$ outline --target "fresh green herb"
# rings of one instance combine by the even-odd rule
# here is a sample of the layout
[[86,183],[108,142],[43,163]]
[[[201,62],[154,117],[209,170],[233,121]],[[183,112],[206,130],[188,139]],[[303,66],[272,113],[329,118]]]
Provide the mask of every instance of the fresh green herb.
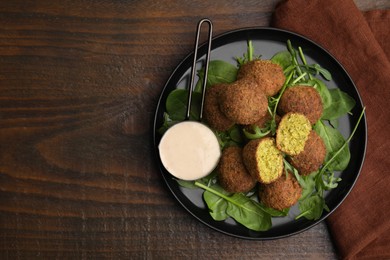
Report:
[[313,77],[313,78],[309,80],[306,82],[301,82],[300,85],[312,86],[314,88],[319,92],[322,102],[323,106],[323,109],[326,110],[332,105],[333,101],[332,102],[332,97],[329,90],[323,81],[319,79]]
[[322,139],[324,142],[326,147],[327,153],[325,160],[327,163],[337,152],[337,155],[328,166],[330,169],[335,170],[341,171],[345,169],[348,165],[350,158],[350,154],[349,147],[344,145],[345,143],[345,139],[338,130],[325,124],[323,121],[318,121],[313,128]]
[[298,219],[304,217],[310,220],[318,220],[321,216],[323,212],[323,210],[329,211],[329,209],[326,204],[324,198],[320,195],[316,193],[309,197],[304,200],[299,202],[299,209],[301,213],[295,218]]
[[272,227],[271,215],[262,209],[262,206],[255,201],[247,197],[241,193],[235,193],[231,194],[223,190],[219,185],[207,186],[200,182],[195,182],[195,185],[205,190],[203,197],[209,209],[211,216],[216,220],[224,220],[229,216],[231,217],[241,224],[252,230],[259,231],[266,231]]
[[269,123],[263,128],[258,127],[260,126],[255,125],[251,125],[251,131],[250,131],[245,128],[242,129],[243,132],[246,138],[250,139],[250,140],[263,138],[271,133],[271,122],[267,122]]
[[[168,96],[166,102],[166,111],[169,116],[171,120],[178,121],[184,121],[187,109],[187,100],[188,94],[187,90],[181,89],[174,89]],[[199,118],[200,105],[201,101],[201,97],[200,93],[193,93],[190,114],[190,120],[198,120]]]
[[247,41],[247,52],[243,54],[243,57],[236,57],[236,60],[238,64],[238,67],[241,67],[242,65],[255,59],[260,59],[262,55],[254,56],[254,50],[253,45],[251,40]]
[[[219,60],[214,60],[209,62],[209,66],[208,73],[207,82],[206,86],[208,87],[214,85],[214,84],[225,83],[231,83],[235,81],[236,79],[238,68],[233,65],[227,62]],[[199,79],[195,87],[195,92],[201,92],[202,90],[203,81],[204,75],[204,68],[202,68],[198,71],[198,75]]]
[[305,200],[306,198],[312,194],[315,188],[315,178],[318,173],[317,171],[306,176],[303,176],[299,175],[297,179],[301,186],[303,190],[302,193],[300,200],[301,201]]
[[244,139],[241,133],[240,127],[237,125],[233,125],[231,128],[226,131],[215,131],[215,133],[219,142],[222,151],[225,147],[231,146],[240,146],[244,141]]
[[292,66],[290,70],[291,60],[292,58],[290,52],[288,51],[281,51],[277,53],[270,59],[275,63],[278,64],[283,68],[285,74],[287,74],[290,72],[285,70],[289,69],[290,71],[292,69]]
[[270,130],[273,136],[274,134],[275,136],[277,125],[276,126],[277,107],[282,96],[287,87],[290,86],[292,78],[294,73],[292,71],[287,77],[287,78],[277,97],[269,97],[268,102],[268,109],[271,114],[272,118],[270,125]]
[[[301,198],[299,202],[299,208],[301,212],[296,218],[297,219],[304,216],[306,218],[310,220],[316,220],[320,218],[323,210],[329,211],[324,198],[324,191],[336,188],[341,178],[335,176],[334,167],[334,162],[340,159],[340,155],[342,155],[349,143],[353,137],[364,114],[365,109],[364,107],[353,130],[347,140],[345,140],[341,146],[331,154],[330,158],[326,159],[326,162],[320,170],[314,173],[314,175],[303,180],[306,182],[303,185],[304,189],[304,193]],[[308,185],[313,186],[313,176],[314,178],[315,189],[308,195],[310,192],[305,190],[304,186]]]
[[320,173],[321,173],[328,169],[335,170],[332,166],[334,161],[337,161],[337,159],[346,147],[348,147],[349,142],[350,142],[354,135],[357,130],[358,126],[359,125],[361,120],[363,117],[365,111],[365,107],[363,107],[363,109],[359,117],[355,126],[347,140],[345,140],[344,144],[335,152],[333,153],[332,157],[327,160],[325,164],[320,171]]
[[329,91],[331,98],[332,102],[331,103],[328,107],[325,107],[322,115],[322,119],[329,120],[336,119],[343,115],[350,112],[357,102],[351,97],[347,94],[339,89],[331,89]]

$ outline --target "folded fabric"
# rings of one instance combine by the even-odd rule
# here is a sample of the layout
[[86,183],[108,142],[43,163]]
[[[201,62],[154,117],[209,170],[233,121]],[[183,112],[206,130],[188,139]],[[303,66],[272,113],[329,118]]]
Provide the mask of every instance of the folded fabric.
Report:
[[346,69],[355,83],[366,107],[366,111],[368,130],[368,142],[365,162],[358,181],[350,194],[339,208],[327,219],[327,223],[339,252],[340,257],[347,259],[373,258],[378,259],[390,259],[390,219],[387,215],[390,205],[390,110],[388,106],[390,95],[390,10],[378,10],[361,13],[352,0],[288,0],[279,3],[276,8],[272,19],[271,26],[290,30],[303,35],[317,42],[335,56]]

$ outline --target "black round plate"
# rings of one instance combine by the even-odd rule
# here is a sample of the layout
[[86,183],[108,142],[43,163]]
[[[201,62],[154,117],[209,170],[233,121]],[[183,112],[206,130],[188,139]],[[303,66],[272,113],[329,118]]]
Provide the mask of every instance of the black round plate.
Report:
[[[252,231],[230,219],[223,221],[216,221],[212,219],[202,198],[202,189],[188,189],[180,187],[173,177],[166,171],[160,160],[158,146],[161,137],[158,131],[163,122],[163,114],[165,110],[165,101],[169,93],[176,88],[187,88],[189,80],[193,57],[192,52],[178,65],[166,83],[160,97],[155,115],[153,132],[155,153],[162,175],[167,185],[179,203],[190,213],[201,222],[218,231],[233,236],[247,239],[260,240],[281,238],[301,232],[313,226],[323,220],[341,204],[353,187],[359,175],[365,155],[367,135],[366,117],[364,116],[350,144],[351,158],[348,168],[339,174],[342,180],[337,187],[326,194],[325,199],[331,212],[324,211],[320,219],[313,221],[302,218],[297,220],[293,219],[297,214],[297,206],[292,208],[288,216],[281,218],[273,218],[273,226],[270,230],[263,232]],[[277,52],[286,50],[286,41],[290,39],[294,47],[301,46],[309,63],[317,63],[331,72],[333,79],[325,84],[330,88],[339,88],[355,99],[356,103],[351,115],[342,117],[339,121],[339,129],[345,138],[349,136],[362,110],[363,106],[360,96],[353,82],[345,70],[333,56],[317,44],[302,36],[292,32],[273,28],[257,27],[240,29],[228,32],[213,38],[210,60],[223,60],[236,65],[235,57],[240,57],[247,51],[247,41],[251,40],[254,46],[255,54],[260,55],[262,59],[269,59]],[[203,59],[208,47],[204,44],[198,50],[199,60]]]

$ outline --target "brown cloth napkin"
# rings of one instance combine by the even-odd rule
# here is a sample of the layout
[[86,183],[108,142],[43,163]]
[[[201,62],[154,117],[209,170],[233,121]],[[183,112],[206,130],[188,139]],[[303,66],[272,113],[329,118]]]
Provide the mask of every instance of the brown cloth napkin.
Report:
[[366,109],[368,129],[368,143],[366,157],[361,174],[353,190],[340,207],[328,218],[327,222],[341,257],[347,259],[390,259],[390,218],[387,214],[390,209],[390,108],[388,104],[390,100],[390,10],[376,10],[363,13],[359,11],[352,0],[288,0],[279,3],[275,10],[271,25],[275,27],[291,30],[306,36],[321,45],[333,54],[344,66],[357,86]]

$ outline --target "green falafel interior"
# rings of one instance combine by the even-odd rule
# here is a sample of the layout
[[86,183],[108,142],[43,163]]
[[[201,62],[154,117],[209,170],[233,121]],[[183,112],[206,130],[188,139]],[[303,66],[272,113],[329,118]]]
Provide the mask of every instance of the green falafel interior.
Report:
[[289,155],[297,155],[303,151],[311,130],[311,125],[308,119],[303,114],[295,113],[291,112],[283,116],[279,125],[277,129],[276,138],[276,143],[278,148],[285,153]]

